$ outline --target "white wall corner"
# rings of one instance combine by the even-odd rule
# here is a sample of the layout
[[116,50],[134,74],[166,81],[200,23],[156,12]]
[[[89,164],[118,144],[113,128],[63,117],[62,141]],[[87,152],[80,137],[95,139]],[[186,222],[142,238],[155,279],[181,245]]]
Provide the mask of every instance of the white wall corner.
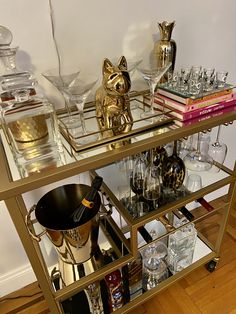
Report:
[[36,278],[32,268],[30,264],[29,263],[24,265],[6,273],[4,275],[0,276],[0,297],[1,297],[17,290],[31,283],[36,281]]

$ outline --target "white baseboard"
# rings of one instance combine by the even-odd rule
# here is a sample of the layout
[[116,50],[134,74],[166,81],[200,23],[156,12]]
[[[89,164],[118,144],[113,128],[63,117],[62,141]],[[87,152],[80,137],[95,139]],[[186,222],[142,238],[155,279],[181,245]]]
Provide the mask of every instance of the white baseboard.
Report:
[[5,274],[1,276],[0,277],[0,297],[1,297],[17,290],[31,283],[36,281],[36,278],[32,268],[30,264],[26,264]]

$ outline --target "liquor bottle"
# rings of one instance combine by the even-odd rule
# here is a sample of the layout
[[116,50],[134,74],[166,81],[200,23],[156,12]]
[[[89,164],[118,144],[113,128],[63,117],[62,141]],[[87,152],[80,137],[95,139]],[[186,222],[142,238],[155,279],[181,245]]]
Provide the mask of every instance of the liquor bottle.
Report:
[[88,296],[88,299],[90,307],[90,313],[95,314],[104,314],[104,312],[101,295],[101,290],[100,283],[101,282],[97,281],[93,283],[88,285],[85,290]]
[[187,208],[183,206],[184,207],[182,207],[178,210],[190,221],[194,220],[194,216]]
[[112,312],[122,307],[124,303],[123,290],[121,273],[119,269],[118,269],[105,276],[105,280],[108,291],[109,305],[111,313]]
[[140,253],[138,253],[138,257],[133,261],[129,263],[128,264],[128,273],[129,293],[130,299],[131,301],[133,300],[139,296],[142,295],[142,258]]
[[214,207],[209,204],[203,197],[200,198],[196,200],[209,212],[215,209],[214,208]]
[[100,188],[103,181],[103,178],[99,176],[96,176],[93,180],[91,184],[91,187],[89,191],[82,200],[80,206],[73,212],[72,217],[73,221],[77,223],[80,221],[85,211],[85,210],[93,208],[94,204],[94,199],[96,195],[96,194]]

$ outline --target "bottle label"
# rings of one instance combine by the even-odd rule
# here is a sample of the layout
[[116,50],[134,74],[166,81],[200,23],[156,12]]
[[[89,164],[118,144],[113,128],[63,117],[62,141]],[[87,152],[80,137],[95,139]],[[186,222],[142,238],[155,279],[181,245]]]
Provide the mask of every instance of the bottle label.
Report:
[[118,309],[122,307],[123,305],[123,297],[121,284],[118,284],[118,285],[112,288],[110,288],[111,296],[111,305],[113,309]]
[[94,202],[89,201],[84,198],[82,201],[82,203],[85,207],[89,208],[93,208],[94,204]]

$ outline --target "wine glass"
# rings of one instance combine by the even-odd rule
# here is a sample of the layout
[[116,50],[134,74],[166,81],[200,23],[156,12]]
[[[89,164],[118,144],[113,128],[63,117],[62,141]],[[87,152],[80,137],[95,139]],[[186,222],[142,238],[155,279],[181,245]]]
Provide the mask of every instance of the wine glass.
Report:
[[213,162],[213,160],[211,156],[209,156],[208,152],[204,151],[205,152],[201,152],[201,146],[200,137],[200,133],[198,133],[197,136],[197,148],[196,150],[189,153],[184,157],[184,161],[186,168],[190,169],[188,170],[199,171],[207,171],[211,169]]
[[84,105],[88,97],[96,83],[97,83],[98,79],[93,76],[84,76],[82,75],[80,79],[80,76],[71,83],[68,88],[67,87],[64,91],[68,98],[70,102],[71,103],[75,105],[79,113],[80,117],[81,126],[81,130],[73,134],[76,138],[81,137],[76,141],[80,144],[84,144],[95,141],[98,137],[98,134],[93,131],[88,130],[86,127],[84,115]]
[[160,198],[161,192],[161,186],[159,176],[159,167],[155,166],[154,162],[153,161],[153,150],[150,150],[150,162],[145,171],[145,173],[143,183],[143,196],[145,200],[147,200],[150,205],[152,205],[153,209],[157,208],[158,206],[158,202]]
[[62,120],[64,124],[68,128],[73,128],[78,125],[79,121],[72,116],[69,104],[69,100],[66,92],[65,91],[69,86],[78,76],[80,72],[81,71],[77,71],[73,68],[67,67],[63,67],[61,68],[60,67],[56,68],[50,69],[42,73],[43,78],[44,77],[51,83],[55,86],[62,95],[64,99],[65,103],[65,109],[68,116],[68,117],[62,119]]
[[[142,61],[142,59],[135,60],[127,58],[126,57],[127,65],[127,70],[129,73],[130,77],[132,76],[139,65]],[[111,61],[112,64],[118,64],[120,63],[116,61],[120,59],[118,58],[112,58]]]
[[139,153],[141,154],[138,154],[136,158],[135,158],[133,171],[130,180],[130,185],[132,190],[136,195],[141,196],[143,192],[143,185],[145,174],[146,166],[147,168],[146,161],[146,157],[144,153]]
[[[215,161],[219,163],[219,164],[223,164],[227,153],[227,147],[225,143],[220,142],[220,139],[221,125],[218,126],[217,134],[215,142],[212,143],[209,148],[209,154],[213,159]],[[216,173],[220,171],[220,168],[217,167],[213,165],[211,169],[210,170],[211,172],[215,172]]]
[[[145,111],[141,114],[141,118],[150,118],[154,119],[155,112],[154,107],[155,89],[162,76],[167,72],[171,65],[171,61],[170,63],[163,67],[157,68],[153,66],[152,66],[150,62],[148,65],[144,65],[140,64],[141,65],[137,68],[140,73],[149,86],[150,90],[150,105],[149,109]],[[158,119],[161,117],[157,118]]]

